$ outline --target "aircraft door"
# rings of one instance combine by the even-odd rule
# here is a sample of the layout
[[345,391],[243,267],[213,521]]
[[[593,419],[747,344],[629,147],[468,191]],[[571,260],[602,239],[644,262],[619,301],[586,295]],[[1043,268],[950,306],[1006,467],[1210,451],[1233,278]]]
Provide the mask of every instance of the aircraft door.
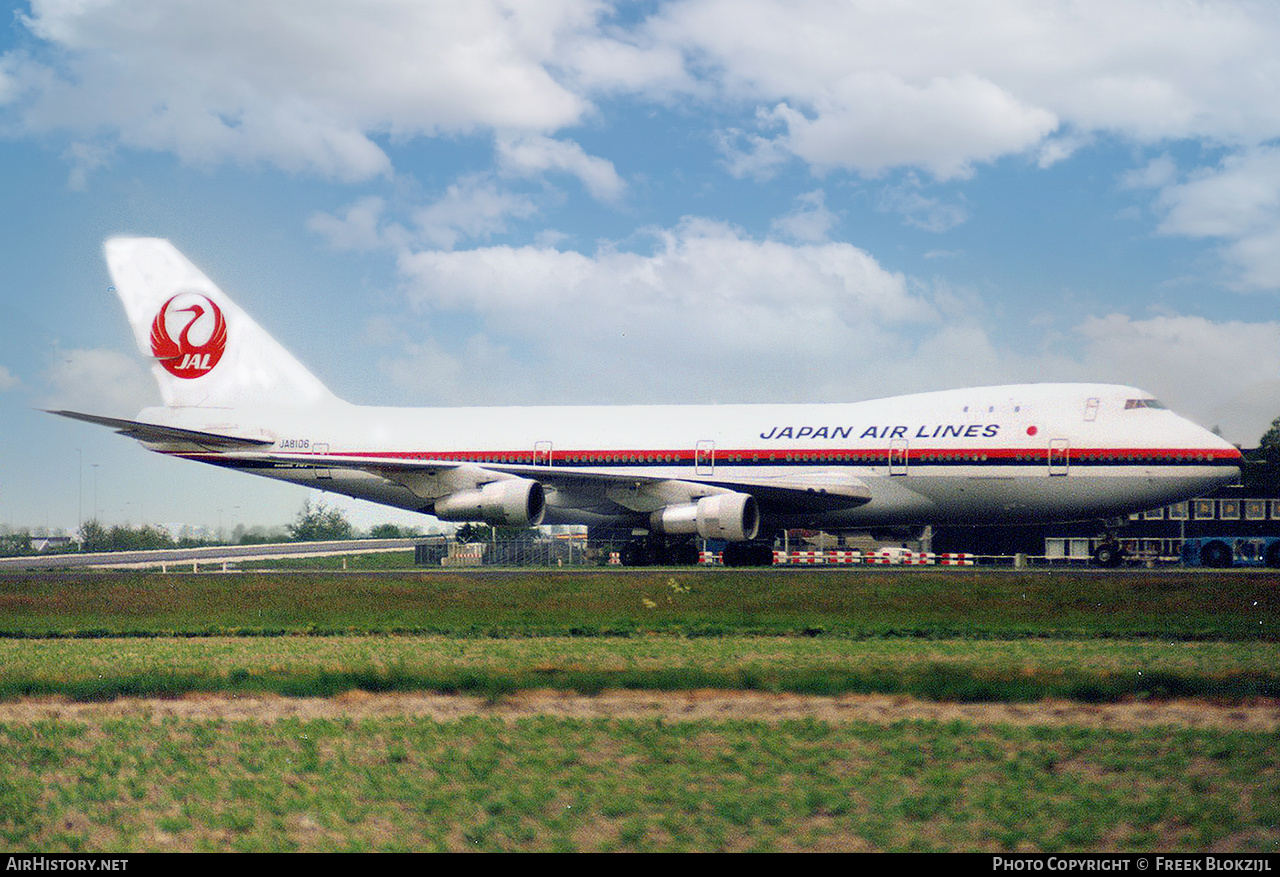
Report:
[[906,475],[908,468],[908,441],[904,439],[893,439],[890,444],[889,455],[889,474],[893,476]]
[[1048,474],[1052,476],[1067,475],[1069,468],[1069,439],[1052,439],[1050,443],[1048,453]]
[[695,470],[697,475],[712,475],[714,470],[714,441],[705,440],[697,442],[695,452]]
[[536,466],[551,466],[552,462],[552,443],[548,441],[535,442],[533,464]]
[[[322,468],[318,467],[314,469],[314,477],[318,480],[331,480],[333,476],[330,468]],[[312,445],[312,452],[317,455],[326,456],[329,451],[329,445],[326,443],[317,443]]]

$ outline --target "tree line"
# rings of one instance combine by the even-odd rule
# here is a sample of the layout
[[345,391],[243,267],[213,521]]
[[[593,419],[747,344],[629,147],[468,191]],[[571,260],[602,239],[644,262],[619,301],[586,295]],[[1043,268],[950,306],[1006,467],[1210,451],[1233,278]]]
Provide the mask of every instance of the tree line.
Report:
[[[320,502],[313,504],[307,499],[293,523],[283,527],[269,528],[236,526],[230,539],[186,536],[176,538],[166,529],[152,525],[106,525],[95,519],[84,522],[78,530],[78,544],[55,550],[88,552],[146,550],[195,547],[226,544],[259,544],[304,541],[326,541],[356,538],[355,529],[342,511]],[[0,556],[12,556],[32,553],[30,532],[0,534]],[[388,523],[377,525],[370,530],[369,538],[405,538],[422,535],[420,530]]]

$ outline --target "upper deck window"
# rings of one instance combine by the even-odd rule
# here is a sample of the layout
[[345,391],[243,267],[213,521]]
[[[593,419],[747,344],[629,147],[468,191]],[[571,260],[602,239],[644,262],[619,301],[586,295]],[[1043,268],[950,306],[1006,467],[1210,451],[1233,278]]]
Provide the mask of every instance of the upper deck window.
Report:
[[1146,408],[1153,409],[1166,409],[1167,406],[1155,399],[1151,398],[1141,399],[1128,399],[1125,404],[1125,410]]

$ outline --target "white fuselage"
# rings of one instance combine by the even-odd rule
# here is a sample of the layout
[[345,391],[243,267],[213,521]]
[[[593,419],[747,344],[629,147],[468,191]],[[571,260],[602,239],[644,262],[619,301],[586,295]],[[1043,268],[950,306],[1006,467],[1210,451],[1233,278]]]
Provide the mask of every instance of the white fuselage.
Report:
[[[761,515],[770,525],[859,529],[898,525],[1019,523],[1103,518],[1197,496],[1237,477],[1240,453],[1233,445],[1167,410],[1136,388],[1090,384],[1033,384],[946,391],[846,404],[798,404],[420,409],[362,407],[340,402],[296,408],[235,409],[170,408],[145,411],[142,419],[184,428],[258,435],[273,441],[268,455],[152,445],[154,449],[407,509],[430,511],[420,492],[378,470],[376,462],[462,464],[538,481],[546,487],[546,523],[626,524],[667,503],[661,486],[668,482],[752,493],[759,499]],[[839,495],[861,491],[870,496],[841,504]]]

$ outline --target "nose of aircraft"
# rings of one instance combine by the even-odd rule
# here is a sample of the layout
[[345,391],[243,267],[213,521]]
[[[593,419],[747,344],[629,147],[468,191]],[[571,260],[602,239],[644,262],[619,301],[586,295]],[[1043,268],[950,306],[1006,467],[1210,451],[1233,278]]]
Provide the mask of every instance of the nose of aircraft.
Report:
[[1238,477],[1242,466],[1244,458],[1240,449],[1220,436],[1188,421],[1196,432],[1195,439],[1198,448],[1208,453],[1211,459],[1215,462],[1223,465],[1223,482],[1225,483]]

